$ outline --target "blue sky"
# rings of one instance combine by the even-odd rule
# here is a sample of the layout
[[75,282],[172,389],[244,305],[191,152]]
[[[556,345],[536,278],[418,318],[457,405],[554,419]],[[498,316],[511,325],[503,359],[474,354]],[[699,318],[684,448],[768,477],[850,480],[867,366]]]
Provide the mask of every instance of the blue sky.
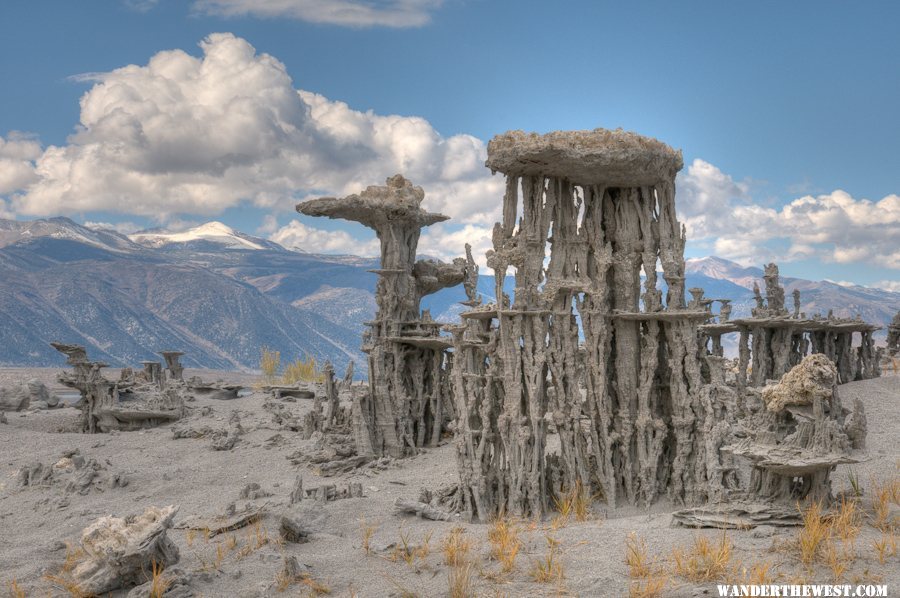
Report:
[[[0,214],[21,219],[57,215],[123,228],[161,225],[173,229],[213,219],[313,251],[372,251],[371,235],[355,226],[297,218],[290,208],[298,199],[320,193],[349,193],[404,168],[425,189],[431,206],[455,217],[422,243],[437,254],[488,231],[500,198],[497,181],[477,165],[489,137],[509,129],[546,130],[621,127],[660,139],[685,153],[677,198],[690,234],[688,256],[716,254],[750,264],[777,257],[787,275],[900,288],[900,41],[900,4],[893,2],[562,2],[463,0],[387,0],[362,4],[352,0],[59,1],[6,2],[0,5],[0,139]],[[227,94],[210,87],[249,71],[255,73]],[[147,65],[160,53],[174,66],[154,70]],[[223,147],[229,150],[214,160],[196,160]],[[299,100],[284,95],[285,86],[304,91]],[[171,136],[171,129],[217,133]],[[179,105],[209,106],[216,109],[180,110]]]

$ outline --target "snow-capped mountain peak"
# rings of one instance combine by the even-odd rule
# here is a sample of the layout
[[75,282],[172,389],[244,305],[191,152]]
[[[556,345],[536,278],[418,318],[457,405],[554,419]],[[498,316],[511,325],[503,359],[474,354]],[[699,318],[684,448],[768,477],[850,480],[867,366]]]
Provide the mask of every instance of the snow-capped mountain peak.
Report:
[[267,242],[236,231],[227,225],[217,221],[212,221],[184,231],[175,233],[167,232],[140,232],[128,236],[135,243],[150,247],[159,247],[174,243],[188,243],[196,241],[208,241],[231,248],[240,249],[261,250],[266,248]]
[[748,289],[752,289],[754,281],[758,281],[762,278],[763,272],[760,268],[745,267],[735,262],[715,256],[710,256],[699,258],[690,258],[685,261],[685,269],[686,273],[703,275],[714,279],[727,280]]

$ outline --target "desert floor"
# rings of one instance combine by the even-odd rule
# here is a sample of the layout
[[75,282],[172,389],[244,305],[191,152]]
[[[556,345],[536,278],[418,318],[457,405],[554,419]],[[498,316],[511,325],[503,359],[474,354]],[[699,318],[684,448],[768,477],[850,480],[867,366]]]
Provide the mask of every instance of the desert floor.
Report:
[[[66,557],[65,543],[77,544],[81,530],[101,516],[137,514],[150,506],[179,505],[175,528],[168,532],[182,554],[176,568],[184,571],[196,596],[285,596],[313,594],[316,583],[336,596],[447,596],[450,568],[444,561],[443,542],[454,527],[461,526],[471,546],[469,570],[476,596],[535,596],[539,595],[624,596],[632,583],[624,557],[630,533],[645,543],[654,578],[665,579],[661,596],[716,596],[715,582],[691,582],[675,574],[672,553],[678,547],[688,550],[700,535],[720,540],[723,532],[670,527],[672,506],[663,502],[648,509],[608,509],[600,502],[593,504],[593,516],[585,521],[517,522],[522,545],[511,572],[505,573],[491,555],[487,524],[430,521],[393,513],[395,498],[417,499],[421,487],[434,489],[455,481],[455,451],[452,441],[381,469],[364,468],[350,474],[323,479],[314,468],[292,464],[288,456],[312,450],[314,441],[276,426],[260,392],[229,401],[201,399],[188,403],[191,415],[176,424],[138,432],[86,435],[75,432],[78,412],[70,407],[48,411],[6,414],[9,424],[0,424],[0,596],[13,581],[30,596],[69,595],[43,577],[61,571]],[[835,542],[839,562],[846,567],[840,583],[886,583],[891,594],[900,590],[897,550],[886,546],[881,563],[876,545],[894,538],[875,528],[871,510],[873,481],[886,484],[900,476],[900,375],[842,385],[839,390],[845,406],[858,396],[864,403],[868,420],[868,461],[840,468],[833,475],[834,492],[849,491],[851,477],[856,476],[864,490],[860,531],[852,540]],[[808,568],[800,563],[795,542],[799,528],[763,528],[727,532],[726,542],[732,544],[728,580],[748,579],[755,565],[771,564],[770,577],[784,583],[833,583],[836,577],[825,556]],[[62,468],[50,486],[22,487],[16,482],[19,468],[37,462],[50,466],[74,449],[100,465],[101,473],[85,494],[68,491],[66,473]],[[232,502],[237,510],[265,506],[262,524],[211,537],[185,528],[224,514]],[[302,474],[305,487],[361,482],[365,496],[320,504],[310,499],[290,507],[288,498],[297,476]],[[245,432],[233,450],[214,451],[209,438],[173,439],[173,426],[188,425],[227,429],[235,411]],[[284,512],[303,520],[315,531],[309,542],[300,544],[277,542],[279,518]],[[280,591],[275,581],[286,554],[308,567],[311,583],[295,583]],[[55,386],[56,369],[0,369],[0,385],[35,377]],[[554,556],[560,567],[552,581],[537,584],[530,575],[536,561],[547,558],[549,537],[556,546]],[[252,384],[254,376],[191,370],[185,374]],[[253,482],[270,496],[242,500],[240,491]],[[309,409],[311,401],[299,400],[286,405],[299,414]],[[397,548],[405,542],[417,549],[407,563]],[[129,481],[124,488],[102,483],[118,473]],[[364,547],[365,528],[371,532],[368,554]],[[892,504],[890,517],[898,517],[897,504]]]

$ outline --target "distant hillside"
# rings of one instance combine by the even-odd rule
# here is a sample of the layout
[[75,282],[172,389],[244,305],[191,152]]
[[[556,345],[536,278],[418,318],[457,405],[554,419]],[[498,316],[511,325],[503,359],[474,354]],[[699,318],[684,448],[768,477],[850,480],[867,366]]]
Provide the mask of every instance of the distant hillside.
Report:
[[[91,230],[62,217],[28,222],[0,220],[0,364],[44,366],[62,364],[64,359],[47,344],[55,340],[85,344],[91,355],[116,366],[135,365],[143,359],[158,359],[154,352],[165,349],[185,350],[185,364],[201,368],[256,369],[260,347],[265,345],[280,351],[284,360],[308,354],[320,360],[330,359],[340,369],[352,358],[361,374],[365,372],[365,356],[358,350],[364,323],[375,315],[375,275],[368,271],[377,266],[377,260],[347,256],[329,256],[294,251],[214,222],[180,233],[153,231],[127,236],[111,231]],[[806,313],[833,309],[837,315],[861,315],[866,319],[884,326],[900,307],[900,294],[861,287],[844,287],[833,283],[786,279],[787,289],[800,288]],[[748,315],[753,302],[752,283],[762,277],[762,271],[712,257],[687,262],[687,287],[702,286],[708,297],[734,299],[734,316]],[[462,310],[463,290],[459,287],[440,291],[422,301],[438,321],[454,321]],[[488,270],[481,276],[478,286],[486,301],[493,301],[493,278]],[[511,293],[512,279],[504,285]]]

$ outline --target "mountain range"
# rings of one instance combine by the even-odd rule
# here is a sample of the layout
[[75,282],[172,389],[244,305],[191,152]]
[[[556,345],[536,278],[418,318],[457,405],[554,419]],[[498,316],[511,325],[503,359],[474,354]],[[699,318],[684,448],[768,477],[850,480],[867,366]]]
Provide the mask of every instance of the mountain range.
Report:
[[[136,365],[143,360],[158,360],[157,350],[183,350],[185,366],[224,369],[256,369],[263,345],[280,352],[284,361],[308,355],[342,368],[352,359],[361,375],[365,374],[365,356],[359,351],[360,335],[375,312],[376,259],[306,253],[237,231],[219,222],[210,222],[184,232],[146,231],[130,235],[84,227],[65,217],[30,221],[0,220],[0,365],[51,366],[63,364],[62,356],[48,345],[52,340],[86,345],[90,356],[115,366]],[[786,278],[787,294],[800,287],[806,313],[833,309],[836,315],[857,315],[884,326],[900,307],[900,294],[876,289]],[[708,296],[734,299],[734,317],[748,314],[753,303],[752,282],[762,278],[762,269],[744,267],[718,257],[687,260],[687,287],[702,286]],[[422,303],[438,321],[453,321],[461,309],[461,286],[428,296]],[[493,276],[481,276],[478,289],[492,301]]]

